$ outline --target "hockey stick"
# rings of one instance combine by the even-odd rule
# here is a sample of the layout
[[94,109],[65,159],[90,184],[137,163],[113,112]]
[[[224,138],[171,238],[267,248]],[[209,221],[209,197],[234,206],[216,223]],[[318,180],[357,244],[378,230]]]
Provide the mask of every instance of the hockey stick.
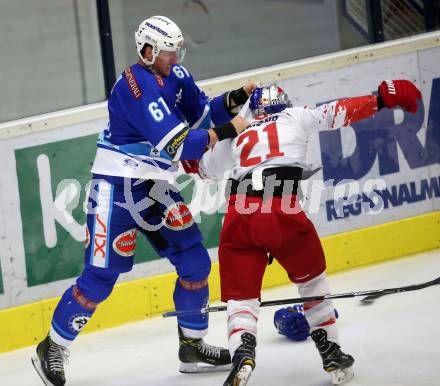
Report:
[[[384,289],[359,291],[337,294],[332,294],[321,296],[316,296],[304,297],[266,301],[260,303],[260,307],[298,303],[328,300],[329,299],[340,299],[364,296],[386,295],[396,293],[412,291],[422,289],[434,285],[440,284],[440,277],[424,283],[399,287]],[[186,316],[202,313],[203,314],[214,312],[224,311],[228,308],[225,306],[216,306],[212,307],[208,307],[200,309],[175,311],[166,312],[162,314],[163,317]]]
[[429,286],[440,284],[440,277],[438,278],[433,280],[429,282],[416,285],[413,285],[405,287],[401,287],[401,288],[405,288],[404,291],[392,292],[387,292],[371,294],[367,296],[360,300],[360,303],[364,305],[368,305],[373,304],[374,301],[379,298],[390,294],[401,292],[417,290],[425,288]]
[[369,295],[361,299],[360,302],[363,305],[368,305],[373,304],[374,301],[379,298],[386,295],[387,294],[376,294],[374,295]]

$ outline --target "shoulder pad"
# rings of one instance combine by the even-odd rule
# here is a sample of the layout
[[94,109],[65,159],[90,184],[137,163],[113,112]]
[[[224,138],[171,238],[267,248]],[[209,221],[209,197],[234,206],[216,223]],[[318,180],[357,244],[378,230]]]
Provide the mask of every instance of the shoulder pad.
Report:
[[188,70],[184,67],[176,64],[177,65],[173,65],[171,72],[172,76],[176,78],[181,81],[185,80],[186,79],[192,79],[192,76]]
[[[285,109],[281,112],[284,113],[287,115],[292,117],[295,116],[295,111],[299,110],[298,109],[298,107],[290,107]],[[301,109],[302,111],[302,108]]]

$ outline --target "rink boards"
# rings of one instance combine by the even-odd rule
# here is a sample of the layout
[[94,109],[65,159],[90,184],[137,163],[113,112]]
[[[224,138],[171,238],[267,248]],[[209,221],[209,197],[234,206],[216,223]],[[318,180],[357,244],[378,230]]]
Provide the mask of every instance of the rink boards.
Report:
[[[382,111],[373,118],[346,129],[323,133],[311,139],[310,162],[320,170],[303,184],[303,204],[321,236],[328,260],[329,271],[333,272],[425,250],[440,247],[440,67],[440,33],[431,33],[392,42],[346,51],[202,82],[199,83],[210,96],[241,85],[249,77],[265,82],[276,80],[289,93],[294,105],[317,104],[343,97],[371,94],[382,79],[403,78],[414,80],[423,92],[423,102],[415,116],[399,111]],[[2,159],[0,181],[1,245],[0,316],[0,351],[7,351],[35,343],[46,333],[57,298],[81,271],[85,236],[85,215],[83,203],[87,193],[90,166],[94,156],[96,135],[106,124],[107,116],[105,103],[93,105],[0,125],[0,144]],[[140,242],[134,271],[126,275],[86,328],[90,331],[144,318],[172,308],[172,293],[175,277],[170,264],[165,259],[158,259],[146,242]],[[203,186],[196,181],[187,186],[183,193],[205,237],[205,244],[215,262],[218,234],[222,220],[222,201],[214,186],[206,195]],[[275,265],[268,267],[265,287],[287,283],[287,276]],[[219,299],[218,269],[215,263],[211,277],[211,298]],[[187,177],[180,177],[178,183],[185,183]]]

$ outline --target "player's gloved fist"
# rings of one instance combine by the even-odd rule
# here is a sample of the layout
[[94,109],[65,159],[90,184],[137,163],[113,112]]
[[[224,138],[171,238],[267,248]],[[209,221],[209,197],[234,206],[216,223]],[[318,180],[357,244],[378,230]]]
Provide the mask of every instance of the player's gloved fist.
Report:
[[302,341],[307,339],[310,334],[310,327],[305,317],[302,305],[294,305],[293,307],[289,307],[280,309],[275,312],[274,317],[274,324],[278,331],[278,333],[285,336],[289,339],[295,341]]
[[392,108],[396,106],[400,106],[405,110],[413,113],[417,113],[417,99],[421,99],[422,95],[418,88],[410,81],[406,80],[384,80],[379,86],[378,91],[384,106],[388,108]]

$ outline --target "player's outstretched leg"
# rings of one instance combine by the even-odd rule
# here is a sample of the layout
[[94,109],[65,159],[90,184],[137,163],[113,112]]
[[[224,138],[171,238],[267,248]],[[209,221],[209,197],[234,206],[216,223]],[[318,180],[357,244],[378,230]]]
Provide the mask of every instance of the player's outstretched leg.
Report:
[[66,381],[64,370],[64,364],[67,360],[69,356],[69,350],[65,347],[57,344],[53,342],[49,335],[42,341],[38,345],[36,351],[36,355],[31,358],[34,367],[46,386],[64,386]]
[[43,341],[38,344],[35,355],[31,359],[34,367],[45,384],[49,386],[63,386],[66,382],[64,369],[64,365],[67,361],[69,354],[67,347],[71,344],[90,319],[95,311],[99,303],[109,296],[118,277],[118,273],[92,267],[87,267],[83,271],[76,284],[66,290],[58,304],[54,312],[50,331],[48,335]]
[[230,369],[231,358],[228,349],[220,347],[208,345],[202,338],[189,338],[184,336],[181,328],[178,326],[179,338],[179,359],[181,363],[179,371],[185,373],[208,372],[221,371],[225,371]]
[[66,362],[68,354],[68,347],[87,323],[94,311],[97,305],[90,306],[81,301],[82,305],[75,299],[84,299],[84,297],[76,285],[66,290],[56,308],[52,319],[50,332],[46,338],[38,344],[35,354],[31,359],[33,365],[40,377],[46,385],[62,386],[66,383],[64,368],[64,363]]
[[[310,331],[311,337],[315,343],[321,356],[324,370],[331,374],[333,384],[340,384],[352,378],[354,374],[352,368],[354,361],[353,357],[341,351],[338,341],[338,327],[336,321],[336,313],[330,298],[322,301],[308,302],[304,302],[304,310],[306,318],[310,326]],[[301,297],[326,295],[331,293],[330,288],[326,274],[324,272],[306,282],[296,284]]]
[[255,367],[255,358],[256,338],[253,334],[247,333],[243,333],[241,336],[242,343],[234,353],[232,368],[223,386],[243,386],[247,384],[252,372]]
[[323,328],[317,329],[311,332],[311,337],[315,343],[318,350],[321,356],[324,370],[330,373],[332,377],[332,383],[337,385],[347,381],[352,378],[354,374],[352,368],[355,359],[350,355],[343,352],[338,344],[327,339],[327,333]]

